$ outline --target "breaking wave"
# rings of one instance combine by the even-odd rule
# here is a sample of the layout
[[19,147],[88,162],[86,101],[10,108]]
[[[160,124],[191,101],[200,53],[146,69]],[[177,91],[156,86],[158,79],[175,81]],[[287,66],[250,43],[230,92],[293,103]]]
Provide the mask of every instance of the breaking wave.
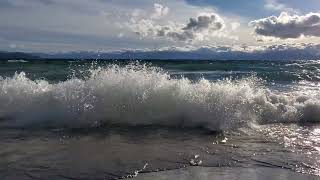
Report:
[[252,123],[277,123],[290,122],[294,123],[307,122],[320,122],[320,90],[299,90],[283,92],[268,89],[258,82],[261,81],[254,77],[233,81],[228,79],[215,82],[211,82],[205,79],[193,82],[186,78],[176,79],[170,78],[169,74],[160,69],[144,65],[130,65],[123,67],[112,65],[107,67],[87,70],[91,73],[84,78],[73,77],[66,81],[55,83],[50,83],[45,80],[32,80],[26,77],[25,72],[17,73],[12,77],[0,78],[0,117],[3,123],[10,126],[23,126],[69,127],[73,128],[82,127],[93,127],[112,124],[118,125],[122,124],[130,126],[151,125],[182,127],[201,127],[213,130],[221,130],[238,127]]

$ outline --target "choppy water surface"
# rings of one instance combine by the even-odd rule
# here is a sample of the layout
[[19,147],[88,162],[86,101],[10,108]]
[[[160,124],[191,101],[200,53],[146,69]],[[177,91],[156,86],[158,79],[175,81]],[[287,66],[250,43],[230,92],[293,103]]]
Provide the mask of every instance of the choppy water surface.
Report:
[[318,124],[320,120],[320,61],[277,62],[271,61],[156,61],[149,62],[103,61],[96,62],[88,61],[10,61],[0,63],[0,126],[1,130],[0,171],[0,179],[117,179],[134,177],[138,179],[206,179],[216,178],[241,179],[317,179],[320,174],[320,128]]

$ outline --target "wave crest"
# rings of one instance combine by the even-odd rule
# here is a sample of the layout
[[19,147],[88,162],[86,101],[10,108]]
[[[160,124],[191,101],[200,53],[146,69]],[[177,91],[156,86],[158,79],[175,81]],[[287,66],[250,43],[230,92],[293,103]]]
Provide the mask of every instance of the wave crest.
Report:
[[258,83],[259,79],[253,77],[236,81],[226,80],[211,82],[203,78],[197,82],[191,82],[188,78],[173,79],[166,73],[160,69],[143,65],[130,65],[123,67],[113,65],[103,68],[91,69],[89,74],[85,79],[73,78],[63,82],[52,84],[45,80],[29,80],[23,72],[16,74],[11,78],[0,78],[0,118],[6,119],[8,124],[14,126],[86,127],[97,126],[104,124],[149,125],[156,125],[186,127],[203,127],[212,130],[222,130],[237,127],[251,122],[268,123],[285,122],[320,121],[320,112],[319,91],[298,91],[287,93],[274,91],[264,87]]

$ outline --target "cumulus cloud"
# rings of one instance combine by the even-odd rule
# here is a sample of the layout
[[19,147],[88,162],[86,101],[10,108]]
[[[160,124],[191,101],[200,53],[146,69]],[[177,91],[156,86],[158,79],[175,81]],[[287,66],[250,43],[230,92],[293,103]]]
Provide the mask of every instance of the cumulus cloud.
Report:
[[147,36],[158,37],[162,37],[178,41],[193,41],[195,40],[202,41],[210,37],[215,36],[221,35],[221,31],[225,28],[225,23],[223,19],[219,15],[212,13],[203,13],[194,18],[190,18],[186,24],[178,24],[171,22],[165,25],[160,25],[152,19],[144,19],[136,20],[132,19],[130,26],[138,35]]
[[254,27],[254,31],[257,35],[266,37],[270,37],[284,39],[295,38],[299,38],[302,36],[308,37],[312,36],[316,37],[320,37],[320,13],[311,13],[304,15],[298,16],[300,15],[291,15],[285,12],[282,12],[279,17],[273,16],[265,18],[252,21],[248,24],[253,27]]
[[205,15],[201,15],[196,18],[190,18],[189,23],[183,29],[183,30],[200,31],[208,29],[215,30],[213,31],[222,29],[224,25],[224,21],[216,14],[203,14]]
[[176,27],[165,26],[158,30],[157,35],[160,36],[168,37],[173,39],[182,41],[193,40],[199,40],[201,41],[205,39],[205,37],[209,36],[213,34],[217,31],[218,31],[222,30],[225,26],[225,24],[223,20],[219,16],[219,15],[212,13],[208,14],[202,14],[195,18],[190,18],[187,24],[183,25],[182,24],[182,28]]

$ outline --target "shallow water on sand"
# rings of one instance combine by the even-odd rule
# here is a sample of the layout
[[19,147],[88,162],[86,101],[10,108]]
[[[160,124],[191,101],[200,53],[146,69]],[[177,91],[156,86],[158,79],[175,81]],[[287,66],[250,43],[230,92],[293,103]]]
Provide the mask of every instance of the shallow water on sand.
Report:
[[[308,136],[299,132],[299,126],[278,125],[273,127],[264,128],[260,131],[245,129],[222,133],[214,133],[198,129],[184,129],[149,127],[114,127],[110,128],[66,130],[61,129],[33,130],[10,129],[1,130],[0,150],[1,164],[0,175],[1,179],[108,179],[119,179],[135,177],[139,179],[210,179],[215,178],[240,179],[317,179],[320,172],[319,164],[320,154],[315,144],[305,143],[305,139],[320,138],[318,135]],[[281,134],[270,134],[266,129],[272,130],[272,132],[285,130],[295,132],[297,137],[302,138],[294,143],[289,142],[290,137],[281,136]],[[319,129],[319,127],[305,127],[311,129]]]

